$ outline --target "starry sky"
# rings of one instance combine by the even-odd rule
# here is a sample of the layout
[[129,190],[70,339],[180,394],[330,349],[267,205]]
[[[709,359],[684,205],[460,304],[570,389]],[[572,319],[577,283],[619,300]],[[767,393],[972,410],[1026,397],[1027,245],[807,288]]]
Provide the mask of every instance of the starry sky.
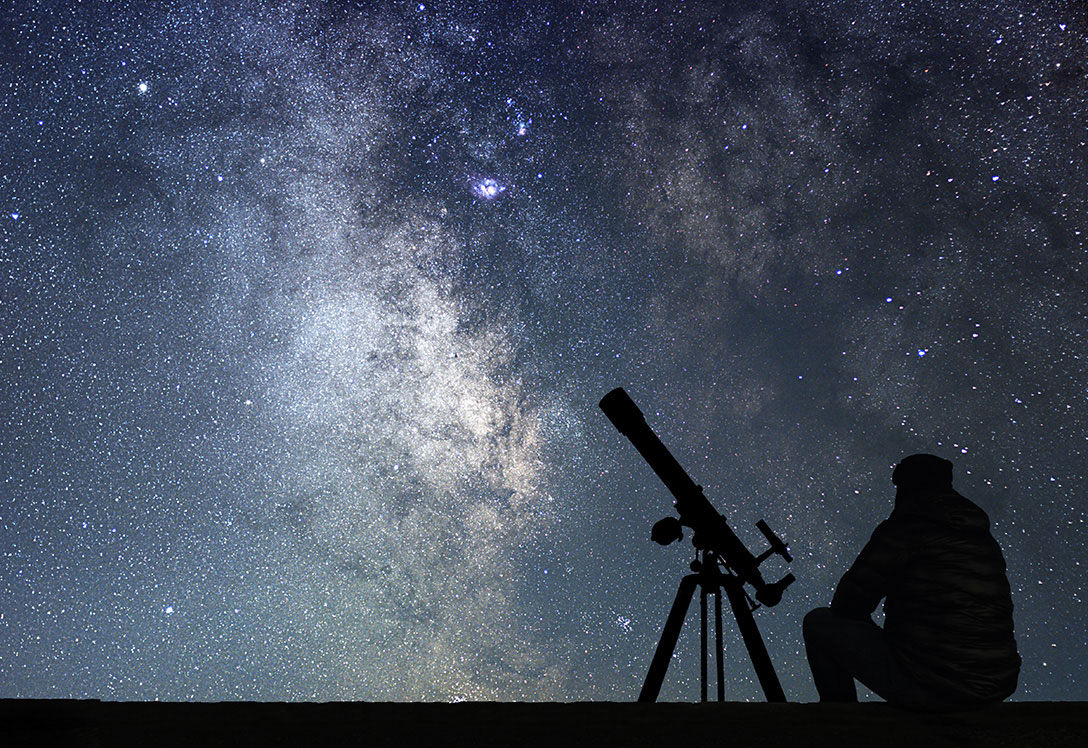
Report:
[[[691,548],[650,542],[650,525],[672,512],[670,494],[596,406],[612,387],[625,386],[658,434],[754,553],[765,548],[754,522],[763,517],[790,545],[796,561],[764,564],[765,577],[798,576],[779,605],[755,614],[790,701],[815,700],[801,639],[802,615],[829,600],[835,584],[892,504],[891,466],[908,453],[933,451],[956,462],[956,487],[987,510],[1008,562],[1023,669],[1016,700],[1088,699],[1085,619],[1088,275],[1088,13],[1075,2],[580,2],[27,2],[0,11],[0,697],[196,700],[635,700]],[[698,699],[698,627],[694,605],[661,699]],[[726,620],[727,698],[763,699],[733,624]]]

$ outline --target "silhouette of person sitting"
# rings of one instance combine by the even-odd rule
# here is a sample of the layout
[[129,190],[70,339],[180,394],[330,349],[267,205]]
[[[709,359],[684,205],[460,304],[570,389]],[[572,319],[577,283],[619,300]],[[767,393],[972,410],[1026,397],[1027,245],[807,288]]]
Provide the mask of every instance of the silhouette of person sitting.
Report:
[[[1011,595],[1003,553],[989,531],[989,519],[984,511],[952,488],[952,463],[933,455],[917,454],[902,459],[891,476],[897,492],[891,517],[881,523],[838,585],[829,608],[818,608],[805,615],[803,635],[814,682],[822,702],[857,701],[855,678],[891,704],[922,710],[951,710],[1001,701],[1015,691],[1021,663],[1014,638]],[[884,602],[884,628],[877,626],[870,617],[882,598]]]

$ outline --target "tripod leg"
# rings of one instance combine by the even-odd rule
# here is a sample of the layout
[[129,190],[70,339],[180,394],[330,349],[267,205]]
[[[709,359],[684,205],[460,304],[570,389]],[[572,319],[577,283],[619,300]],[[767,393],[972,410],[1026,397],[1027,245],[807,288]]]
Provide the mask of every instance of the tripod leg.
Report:
[[701,586],[701,628],[700,632],[701,652],[701,702],[707,702],[707,679],[708,673],[707,662],[708,658],[707,643],[707,602],[708,592],[706,586]]
[[722,615],[721,593],[719,587],[715,592],[716,659],[717,693],[717,699],[720,703],[724,701],[724,673],[723,650]]
[[743,592],[743,583],[735,577],[727,577],[724,584],[739,629],[768,702],[786,702],[785,696],[778,678]]
[[682,578],[679,587],[641,691],[638,700],[642,702],[655,702],[660,690],[692,597],[699,578],[698,574],[691,574]]

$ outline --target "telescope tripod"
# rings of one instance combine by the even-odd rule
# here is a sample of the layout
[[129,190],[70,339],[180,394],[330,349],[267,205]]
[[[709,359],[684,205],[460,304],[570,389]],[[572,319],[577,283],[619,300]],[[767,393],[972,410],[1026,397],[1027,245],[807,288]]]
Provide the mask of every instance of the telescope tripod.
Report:
[[736,574],[723,572],[719,565],[718,556],[712,551],[704,550],[691,564],[693,573],[682,578],[639,697],[639,702],[652,702],[656,701],[696,587],[701,588],[701,701],[707,701],[708,652],[707,629],[707,597],[713,595],[715,606],[715,633],[717,701],[724,701],[724,676],[721,593],[724,589],[738,627],[768,702],[786,702],[785,696],[752,613],[757,606],[748,596],[743,587],[744,583]]

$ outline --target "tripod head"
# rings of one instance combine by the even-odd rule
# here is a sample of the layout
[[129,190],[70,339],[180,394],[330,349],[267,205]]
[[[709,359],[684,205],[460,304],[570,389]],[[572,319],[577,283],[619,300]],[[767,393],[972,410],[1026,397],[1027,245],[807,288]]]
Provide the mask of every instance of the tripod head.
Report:
[[603,397],[598,405],[616,428],[628,438],[673,495],[679,518],[668,517],[655,524],[651,536],[655,541],[664,545],[682,538],[681,525],[693,529],[692,543],[698,550],[712,550],[725,566],[754,589],[756,599],[764,605],[773,606],[780,602],[784,591],[795,579],[791,573],[774,583],[764,582],[758,566],[773,554],[780,555],[788,564],[792,558],[785,543],[761,519],[756,525],[771,546],[758,557],[754,556],[733,532],[723,515],[713,508],[698,485],[688,475],[647,424],[642,413],[622,388],[616,388]]

